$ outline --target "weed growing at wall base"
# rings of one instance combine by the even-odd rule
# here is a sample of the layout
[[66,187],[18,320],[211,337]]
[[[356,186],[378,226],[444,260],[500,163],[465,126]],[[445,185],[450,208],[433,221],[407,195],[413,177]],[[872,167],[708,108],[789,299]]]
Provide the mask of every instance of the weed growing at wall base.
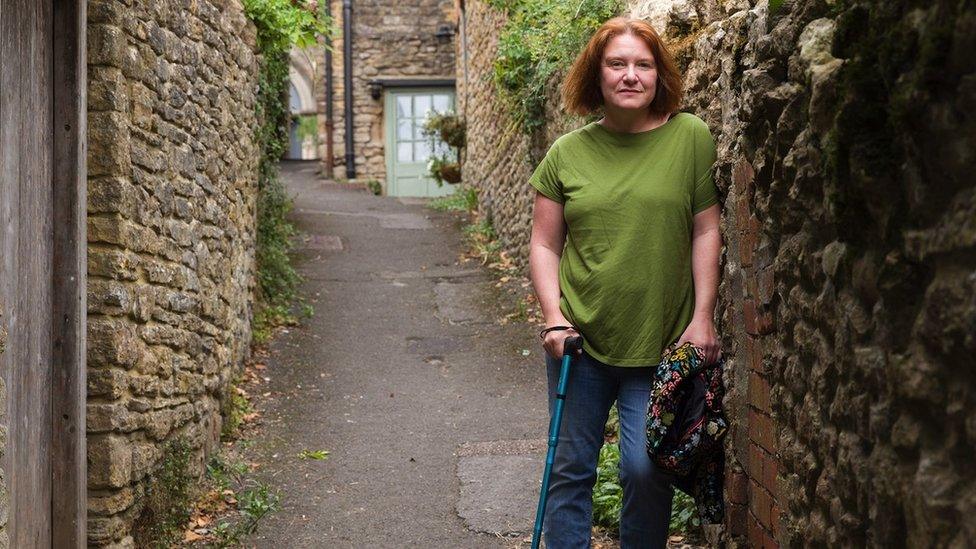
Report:
[[158,469],[150,477],[150,481],[147,486],[142,511],[133,526],[133,537],[137,547],[167,548],[181,540],[185,525],[190,517],[196,483],[189,466],[193,452],[189,444],[180,438],[165,445]]
[[433,199],[428,203],[428,207],[440,211],[455,211],[468,212],[473,211],[477,208],[478,193],[476,188],[462,184],[456,187],[455,192],[449,195]]

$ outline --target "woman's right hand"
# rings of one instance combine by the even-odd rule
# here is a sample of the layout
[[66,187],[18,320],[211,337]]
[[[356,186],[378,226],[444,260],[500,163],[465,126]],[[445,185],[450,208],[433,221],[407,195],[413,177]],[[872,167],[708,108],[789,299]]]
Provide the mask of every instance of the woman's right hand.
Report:
[[[543,347],[550,356],[558,360],[562,358],[564,351],[564,343],[567,338],[579,336],[580,334],[576,329],[569,329],[567,330],[558,330],[549,332],[545,334],[543,342]],[[549,324],[553,326],[561,325],[566,326],[571,324],[568,322]],[[582,354],[582,349],[578,349],[576,355]]]

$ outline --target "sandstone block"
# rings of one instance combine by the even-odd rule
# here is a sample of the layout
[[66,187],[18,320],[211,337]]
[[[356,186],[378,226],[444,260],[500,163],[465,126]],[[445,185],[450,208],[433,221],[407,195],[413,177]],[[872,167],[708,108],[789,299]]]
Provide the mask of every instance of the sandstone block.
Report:
[[94,489],[109,488],[119,488],[128,485],[132,467],[132,453],[126,438],[121,436],[110,434],[88,436],[88,487]]

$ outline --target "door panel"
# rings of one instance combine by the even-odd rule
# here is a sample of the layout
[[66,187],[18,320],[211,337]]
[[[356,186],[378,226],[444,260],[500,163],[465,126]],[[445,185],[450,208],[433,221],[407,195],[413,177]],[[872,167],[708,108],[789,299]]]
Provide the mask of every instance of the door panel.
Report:
[[453,153],[447,145],[439,143],[433,152],[422,131],[424,121],[431,112],[442,113],[454,109],[454,89],[423,88],[417,89],[387,91],[385,104],[386,134],[387,194],[394,196],[424,197],[443,196],[454,192],[454,186],[449,184],[439,186],[428,174],[427,164],[432,152],[438,154]]

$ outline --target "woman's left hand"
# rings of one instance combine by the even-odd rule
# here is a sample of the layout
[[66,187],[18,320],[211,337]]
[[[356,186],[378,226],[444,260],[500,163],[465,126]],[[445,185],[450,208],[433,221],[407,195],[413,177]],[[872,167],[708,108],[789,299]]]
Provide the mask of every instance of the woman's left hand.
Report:
[[679,346],[685,342],[689,342],[696,346],[700,347],[705,352],[705,365],[714,364],[718,359],[721,353],[721,344],[716,331],[714,324],[710,318],[694,318],[676,342],[675,347]]

